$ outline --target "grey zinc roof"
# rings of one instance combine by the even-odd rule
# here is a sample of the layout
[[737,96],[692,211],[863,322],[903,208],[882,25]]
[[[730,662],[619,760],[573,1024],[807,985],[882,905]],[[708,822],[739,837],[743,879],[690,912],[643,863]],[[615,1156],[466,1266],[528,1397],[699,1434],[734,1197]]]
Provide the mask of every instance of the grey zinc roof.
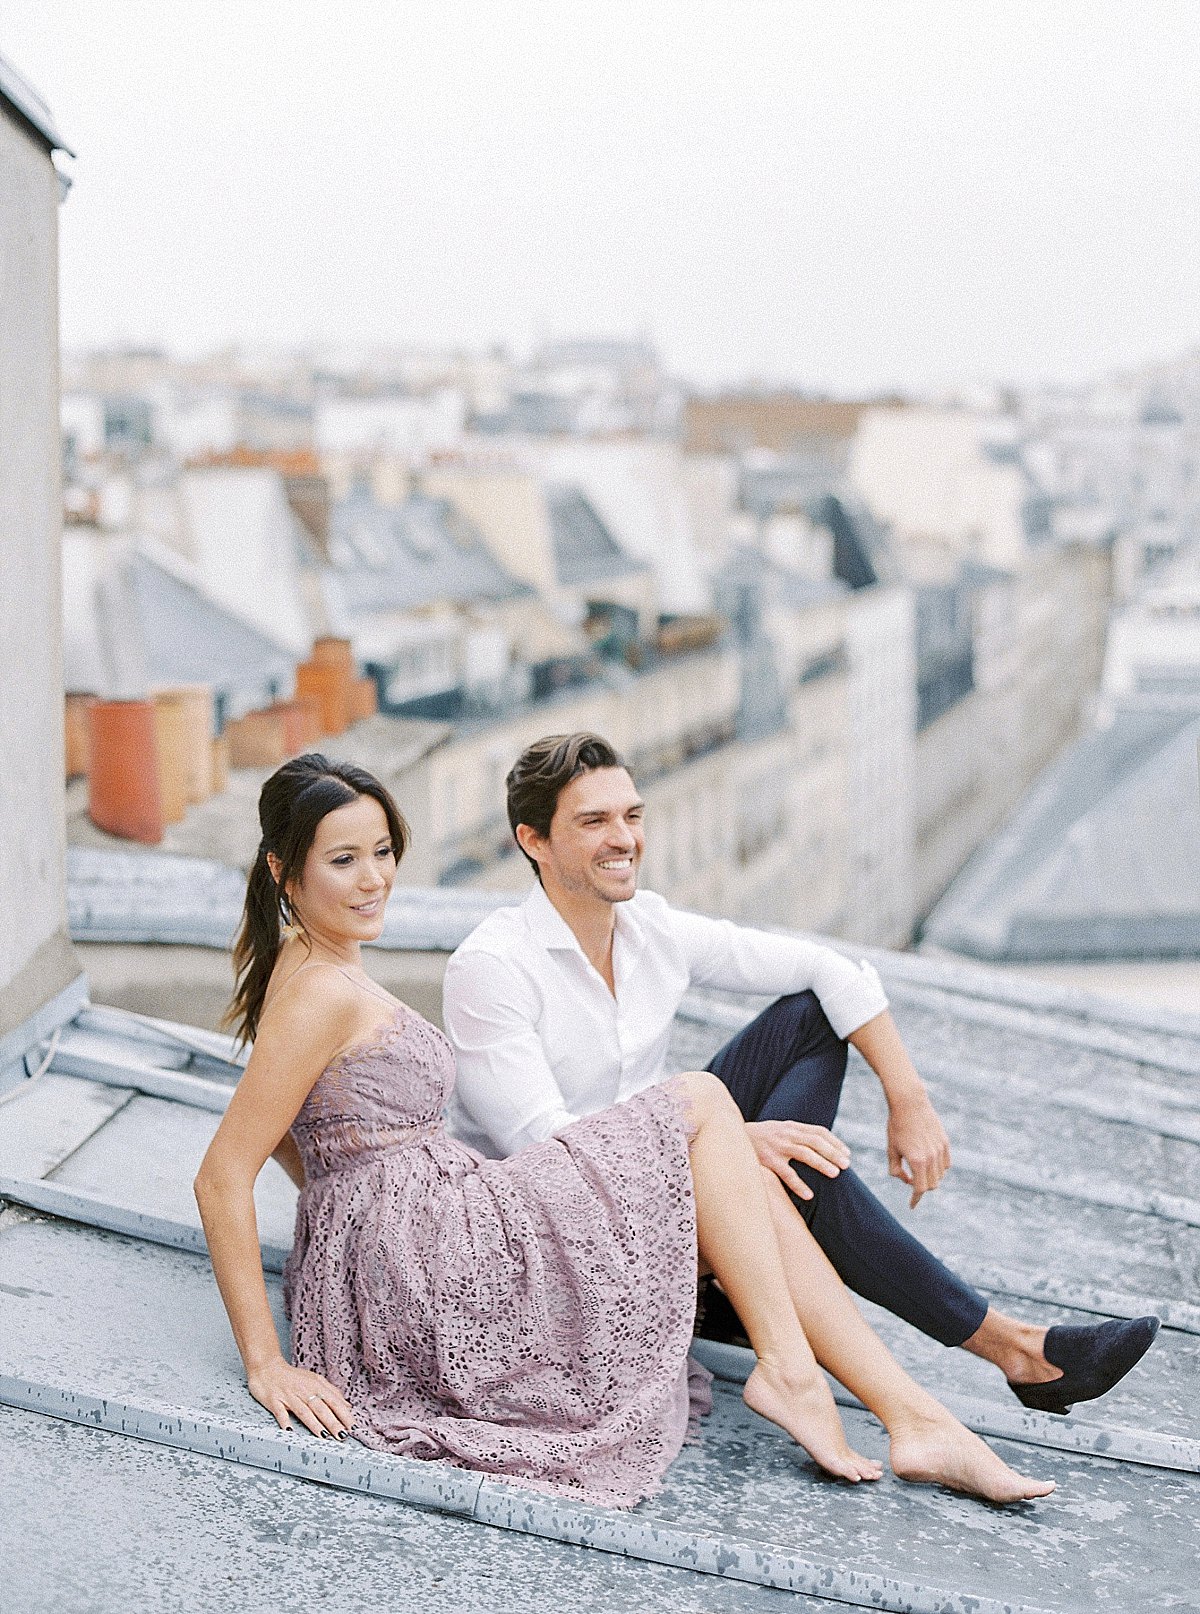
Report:
[[42,97],[8,60],[0,55],[0,101],[8,104],[43,138],[52,150],[60,150],[71,156],[76,155],[65,143],[56,128],[51,111]]
[[500,602],[532,593],[529,587],[516,579],[494,558],[477,529],[447,501],[413,493],[400,507],[383,506],[366,493],[356,492],[339,502],[331,511],[329,543],[332,575],[340,604],[353,616],[415,609],[442,602]]
[[[227,948],[239,925],[245,892],[245,873],[214,858],[103,847],[71,846],[67,851],[68,917],[72,938],[81,942],[153,943]],[[464,889],[430,889],[396,886],[390,899],[379,947],[404,950],[451,949],[493,908],[516,900],[511,893],[495,894]],[[228,850],[238,853],[238,861],[247,868],[257,847],[257,835]],[[247,799],[240,814],[254,823],[254,811]]]
[[289,651],[215,601],[198,583],[187,564],[153,540],[118,538],[64,544],[64,666],[67,689],[114,697],[144,694],[149,688],[205,682],[232,707],[234,714],[270,699],[274,690],[290,688],[296,661]]
[[983,959],[1012,961],[1174,958],[1200,955],[1200,794],[1197,769],[1200,711],[1132,705],[1117,712],[1109,724],[1087,735],[1043,774],[1009,823],[971,859],[924,925],[923,939],[947,950]]
[[727,610],[732,608],[732,599],[738,589],[747,586],[761,589],[764,603],[802,610],[842,596],[847,592],[847,585],[837,578],[811,578],[781,563],[752,545],[739,544],[732,547],[728,557],[713,580]]
[[743,464],[739,476],[739,497],[743,507],[760,516],[767,516],[778,510],[801,508],[824,497],[839,481],[845,451],[831,444],[827,447],[815,446],[808,452],[799,452],[779,457],[768,463]]
[[[823,1481],[783,1435],[746,1413],[737,1391],[748,1357],[730,1348],[700,1347],[719,1375],[714,1416],[672,1467],[663,1493],[628,1513],[585,1510],[477,1475],[283,1434],[249,1399],[202,1247],[189,1183],[238,1070],[225,1038],[86,1007],[63,1029],[48,1071],[0,1113],[0,1328],[0,1463],[23,1474],[16,1505],[38,1541],[43,1509],[65,1517],[55,1554],[74,1543],[99,1567],[88,1606],[104,1613],[141,1605],[142,1556],[83,1542],[81,1523],[124,1517],[122,1541],[143,1546],[164,1577],[189,1568],[208,1586],[215,1552],[247,1605],[289,1609],[328,1588],[337,1608],[394,1608],[398,1572],[426,1610],[546,1608],[585,1598],[604,1607],[715,1610],[786,1606],[934,1611],[1196,1609],[1200,1545],[1200,1305],[1200,1029],[1190,1016],[1157,1016],[943,962],[873,951],[901,1026],[955,1140],[955,1170],[912,1218],[927,1243],[1017,1314],[1058,1322],[1158,1310],[1166,1323],[1153,1352],[1112,1394],[1064,1419],[1025,1412],[981,1360],[939,1348],[872,1308],[869,1315],[907,1366],[1013,1461],[1059,1481],[1049,1500],[1003,1511],[886,1479],[852,1491]],[[880,1092],[855,1055],[839,1123],[861,1172],[904,1219],[904,1191],[887,1177]],[[690,997],[677,1022],[671,1057],[677,1069],[698,1066],[758,1005],[710,993]],[[480,893],[408,893],[410,916],[429,904],[428,922],[398,944],[451,946],[498,897]],[[271,1163],[261,1183],[260,1226],[268,1272],[277,1272],[289,1234],[291,1187]],[[5,1567],[22,1607],[51,1607],[57,1560],[45,1566],[23,1539]],[[841,1395],[853,1441],[880,1453],[879,1426]],[[152,1495],[159,1530],[142,1523]]]
[[627,555],[615,541],[589,501],[577,487],[561,484],[549,484],[545,492],[554,548],[557,577],[560,584],[569,586],[587,584],[608,578],[649,570],[646,566]]

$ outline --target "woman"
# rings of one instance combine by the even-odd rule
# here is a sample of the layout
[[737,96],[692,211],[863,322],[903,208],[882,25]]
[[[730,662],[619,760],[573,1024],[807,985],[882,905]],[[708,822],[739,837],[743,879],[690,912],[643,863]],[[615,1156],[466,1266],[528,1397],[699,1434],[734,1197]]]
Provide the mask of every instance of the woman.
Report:
[[[262,843],[250,879],[235,960],[240,978],[230,1017],[255,1048],[194,1183],[214,1268],[253,1395],[286,1428],[292,1415],[319,1437],[353,1434],[370,1448],[441,1459],[603,1505],[629,1505],[654,1492],[687,1433],[689,1410],[687,1363],[699,1252],[742,1316],[759,1359],[744,1388],[746,1404],[790,1433],[826,1471],[853,1483],[880,1478],[881,1465],[850,1448],[818,1360],[870,1407],[889,1430],[892,1469],[903,1478],[947,1484],[1000,1502],[1033,1498],[1054,1487],[1016,1474],[900,1370],[861,1317],[775,1178],[759,1167],[733,1100],[715,1076],[693,1072],[589,1117],[506,1161],[486,1160],[446,1135],[440,1115],[454,1078],[449,1046],[434,1027],[378,988],[362,970],[360,944],[377,939],[408,829],[388,792],[366,771],[310,754],[286,763],[262,788]],[[301,1187],[295,1244],[284,1275],[295,1363],[284,1359],[266,1297],[252,1193],[258,1172],[273,1153]]]

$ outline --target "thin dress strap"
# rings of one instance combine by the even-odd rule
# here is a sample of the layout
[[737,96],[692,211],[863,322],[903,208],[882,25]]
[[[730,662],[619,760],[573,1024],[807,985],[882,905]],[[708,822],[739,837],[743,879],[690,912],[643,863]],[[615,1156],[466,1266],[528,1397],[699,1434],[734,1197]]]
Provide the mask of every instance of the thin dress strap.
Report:
[[394,1008],[402,1008],[407,1007],[384,992],[373,983],[368,984],[352,976],[347,970],[331,961],[321,960],[308,960],[292,972],[294,976],[307,968],[325,966],[334,968],[353,984],[359,987],[370,995],[388,1003]]

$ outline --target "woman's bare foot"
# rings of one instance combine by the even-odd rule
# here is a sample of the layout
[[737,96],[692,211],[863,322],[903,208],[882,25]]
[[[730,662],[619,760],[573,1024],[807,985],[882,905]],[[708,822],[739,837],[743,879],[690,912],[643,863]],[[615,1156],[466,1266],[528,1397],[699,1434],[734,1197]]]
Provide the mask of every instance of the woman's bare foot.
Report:
[[1044,1497],[1055,1489],[1055,1482],[1037,1480],[1014,1471],[978,1437],[947,1413],[940,1417],[917,1418],[889,1431],[891,1464],[898,1478],[916,1483],[940,1484],[997,1503],[1008,1503]]
[[841,1420],[828,1385],[820,1372],[806,1378],[796,1378],[760,1359],[744,1386],[743,1397],[747,1407],[781,1427],[806,1450],[821,1467],[831,1474],[854,1483],[877,1480],[882,1476],[882,1465],[855,1452],[847,1443]]

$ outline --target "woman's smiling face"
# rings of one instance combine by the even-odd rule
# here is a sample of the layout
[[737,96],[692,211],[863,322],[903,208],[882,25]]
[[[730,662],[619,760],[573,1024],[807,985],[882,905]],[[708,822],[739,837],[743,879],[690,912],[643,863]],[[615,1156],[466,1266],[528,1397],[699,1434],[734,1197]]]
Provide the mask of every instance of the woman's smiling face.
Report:
[[396,859],[386,815],[376,799],[363,796],[327,814],[319,823],[304,865],[302,879],[290,887],[287,899],[296,918],[311,937],[360,942],[375,940],[382,931],[385,905],[395,879]]

